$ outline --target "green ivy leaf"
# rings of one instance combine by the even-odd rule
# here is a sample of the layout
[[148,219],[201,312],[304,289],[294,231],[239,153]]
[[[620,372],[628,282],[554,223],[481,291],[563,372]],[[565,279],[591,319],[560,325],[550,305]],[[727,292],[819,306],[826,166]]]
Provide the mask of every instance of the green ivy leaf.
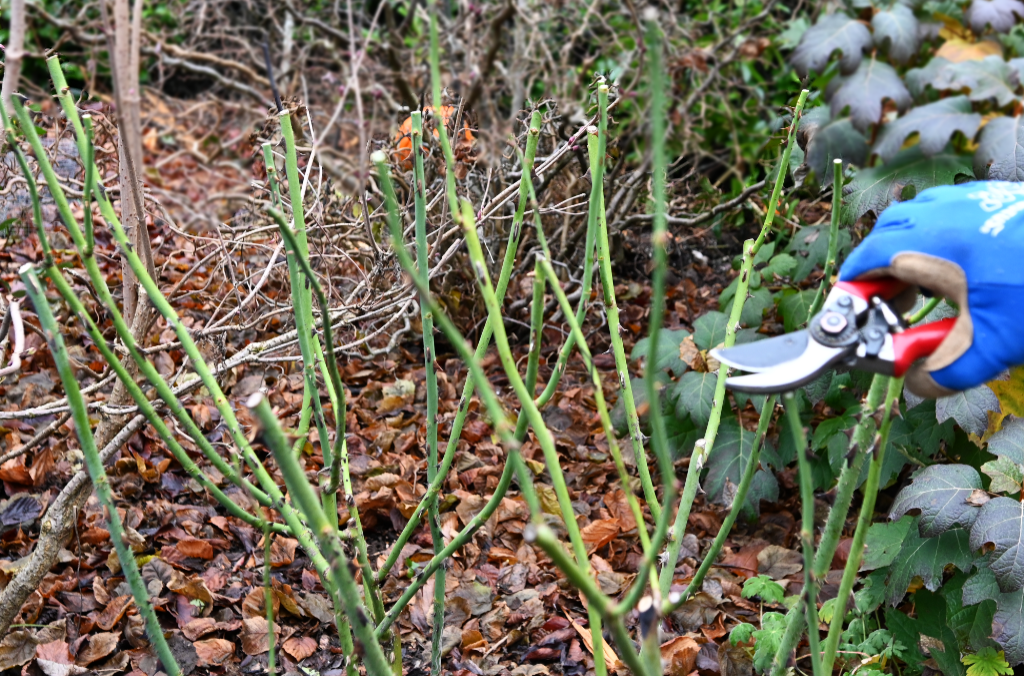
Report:
[[[663,329],[659,334],[658,346],[655,364],[656,368],[660,370],[669,371],[677,377],[681,375],[687,370],[688,366],[679,356],[679,346],[683,339],[690,335],[688,331]],[[646,359],[650,350],[650,337],[645,337],[636,342],[630,356],[632,360]]]
[[982,34],[988,26],[1000,33],[1008,33],[1016,23],[1016,17],[1024,18],[1024,5],[1018,0],[973,0],[970,6],[965,13],[965,20],[976,34]]
[[[733,496],[728,495],[727,487],[730,483],[733,487],[738,485],[750,459],[755,434],[742,428],[733,416],[722,421],[713,451],[707,462],[707,473],[703,483],[703,487],[711,501],[720,504],[731,503]],[[758,469],[748,491],[744,512],[755,515],[759,513],[760,500],[777,500],[779,492],[777,480],[773,473]]]
[[694,331],[693,336],[695,344],[702,350],[707,350],[715,347],[724,342],[728,320],[728,316],[721,312],[712,311],[705,314],[694,322]]
[[[834,177],[832,165],[835,159],[841,159],[845,165],[862,166],[867,159],[869,147],[867,138],[855,128],[850,118],[844,117],[824,124],[808,136],[805,164],[813,171],[819,185],[824,188],[831,185]],[[820,108],[827,112],[828,108]]]
[[926,588],[934,592],[941,586],[944,567],[951,564],[962,570],[969,569],[973,559],[968,531],[959,527],[947,530],[934,537],[920,537],[916,528],[911,527],[908,531],[899,553],[891,566],[886,598],[890,605],[895,605],[902,599],[914,577],[920,577]]
[[890,565],[898,555],[909,530],[914,521],[913,517],[905,516],[894,522],[885,522],[872,524],[868,530],[865,542],[865,549],[860,570],[865,571],[878,569]]
[[970,533],[970,546],[974,551],[990,544],[993,548],[989,566],[1002,592],[1011,592],[1024,587],[1024,513],[1022,504],[1016,500],[1005,497],[997,497],[987,502],[979,512]]
[[820,74],[837,50],[841,53],[840,70],[846,74],[856,70],[861,60],[861,53],[872,44],[872,36],[865,25],[843,14],[836,13],[821,17],[815,25],[805,31],[799,45],[790,58],[797,71],[802,77],[806,77],[812,70]]
[[915,55],[920,45],[919,28],[919,23],[911,8],[896,2],[888,11],[880,11],[875,14],[871,22],[874,35],[874,43],[876,47],[887,50],[889,56],[895,63],[905,64]]
[[860,170],[846,188],[847,196],[842,219],[847,223],[852,223],[868,212],[880,213],[893,202],[900,200],[905,188],[911,186],[918,192],[934,186],[953,184],[957,176],[963,175],[973,178],[973,170],[968,158],[950,153],[943,153],[930,157],[926,156],[918,146],[899,151],[889,162],[879,166]]
[[1014,462],[1005,456],[1001,456],[994,461],[987,462],[981,466],[981,471],[992,479],[988,490],[995,493],[1016,494],[1021,492],[1022,482],[1024,482],[1024,465]]
[[917,620],[909,617],[902,612],[893,608],[887,608],[885,612],[885,623],[896,639],[902,643],[905,647],[903,658],[906,664],[901,673],[918,674],[922,672],[921,664],[925,659],[918,648],[921,634],[919,629]]
[[998,456],[1003,456],[1015,463],[1024,463],[1024,419],[1014,418],[1006,418],[1003,423],[1002,428],[989,439],[987,448],[988,452]]
[[989,121],[982,130],[974,156],[973,165],[976,176],[980,179],[1018,181],[1024,180],[1024,116],[1015,117],[997,117]]
[[748,579],[744,582],[742,590],[742,597],[745,598],[759,597],[763,602],[771,604],[777,604],[781,603],[784,597],[784,588],[769,577],[765,575],[759,575]]
[[937,418],[940,423],[952,418],[966,431],[979,436],[983,435],[988,426],[988,411],[1000,412],[1000,406],[999,401],[994,392],[986,385],[982,385],[945,397],[936,400],[936,412]]
[[793,270],[796,266],[797,262],[795,258],[789,254],[785,253],[781,253],[773,256],[766,266],[761,271],[763,276],[770,279],[774,276],[781,278],[787,277]]
[[920,633],[940,640],[944,649],[940,650],[937,646],[930,646],[929,651],[938,665],[941,672],[950,676],[966,676],[966,671],[960,660],[960,647],[955,634],[948,625],[948,611],[949,603],[942,595],[923,589],[913,595],[918,619],[917,625]]
[[676,416],[674,406],[665,417],[667,443],[672,457],[675,459],[687,457],[691,454],[695,443],[701,433],[694,425],[689,415]]
[[784,293],[779,303],[779,308],[783,318],[784,327],[787,332],[791,332],[797,330],[807,322],[810,308],[816,293],[816,289],[808,289],[800,291],[791,290]]
[[688,414],[697,427],[702,428],[707,425],[713,407],[714,393],[717,383],[717,373],[704,373],[689,371],[683,375],[673,388],[677,391],[676,408],[676,413],[679,418]]
[[949,616],[949,625],[956,635],[959,642],[964,645],[969,645],[978,650],[982,649],[992,642],[990,638],[993,630],[993,620],[998,607],[994,599],[986,599],[980,604],[963,608]]
[[957,526],[969,528],[974,524],[980,509],[967,501],[973,492],[982,488],[981,478],[976,470],[967,464],[930,465],[915,474],[912,483],[901,490],[893,504],[889,518],[896,519],[912,511],[921,513],[918,526],[923,537],[932,537]]
[[[763,321],[764,311],[773,306],[773,301],[771,292],[766,288],[762,287],[749,292],[740,315],[740,324],[744,326],[755,328],[759,328]],[[731,316],[733,303],[731,302],[722,310],[727,316]]]
[[874,612],[884,601],[886,590],[886,580],[890,574],[888,568],[881,568],[870,573],[863,579],[861,589],[855,592],[854,599],[857,612],[864,615]]
[[[817,264],[824,264],[827,257],[830,225],[826,223],[816,226],[809,226],[801,229],[793,236],[787,249],[797,260],[797,265],[791,274],[791,281],[798,282],[804,280],[814,269]],[[843,228],[839,230],[837,249],[839,259],[850,248],[851,238],[847,229]]]
[[937,419],[935,411],[935,400],[929,400],[904,412],[904,420],[912,429],[912,444],[908,444],[909,447],[917,449],[929,456],[934,455],[939,449],[942,442],[949,444],[954,441],[954,422],[950,420],[940,423]]
[[1010,676],[1014,673],[1006,659],[1003,651],[998,652],[990,647],[986,647],[973,654],[966,654],[961,659],[962,663],[968,667],[966,676]]
[[858,406],[853,412],[847,411],[837,417],[827,418],[819,423],[812,436],[811,442],[813,450],[819,450],[827,447],[831,439],[838,435],[846,439],[845,435],[843,431],[853,428],[857,423],[856,413],[860,412]]
[[873,150],[884,160],[888,160],[898,153],[909,136],[915,133],[919,135],[919,146],[923,154],[929,157],[941,153],[946,147],[954,133],[961,132],[969,139],[973,138],[981,122],[981,115],[972,111],[972,105],[967,96],[954,96],[914,108],[905,115],[886,125]]
[[839,118],[848,107],[853,127],[864,133],[881,120],[883,111],[883,101],[887,100],[896,106],[901,113],[912,104],[911,96],[896,70],[891,66],[872,57],[863,59],[856,71],[851,75],[835,79],[830,83],[826,93],[833,118]]
[[993,98],[999,107],[1006,106],[1016,98],[1014,91],[1018,85],[1016,73],[1002,57],[997,55],[990,55],[981,60],[969,60],[948,64],[938,72],[932,84],[937,90],[969,90],[969,98],[973,101],[986,101]]

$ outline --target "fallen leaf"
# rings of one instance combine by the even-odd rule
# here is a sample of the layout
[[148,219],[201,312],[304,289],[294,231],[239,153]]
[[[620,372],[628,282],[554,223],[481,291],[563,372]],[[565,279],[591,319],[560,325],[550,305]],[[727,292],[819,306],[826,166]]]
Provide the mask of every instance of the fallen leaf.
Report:
[[196,641],[203,636],[216,630],[217,621],[212,617],[205,617],[203,618],[197,618],[190,621],[181,628],[182,634],[191,641]]
[[768,545],[757,556],[759,573],[766,575],[774,580],[782,579],[803,569],[803,556],[798,552],[775,545]]
[[175,546],[179,553],[186,557],[207,560],[212,560],[214,555],[212,544],[208,541],[195,538],[184,538],[177,542]]
[[293,657],[296,661],[300,661],[309,657],[315,653],[318,646],[317,641],[310,637],[305,636],[293,637],[286,640],[282,647],[284,651]]
[[[269,634],[267,620],[262,617],[254,617],[243,619],[240,634],[243,652],[247,655],[258,655],[269,651]],[[280,625],[275,622],[274,627],[275,639],[279,638],[280,632]]]
[[178,578],[171,581],[167,586],[170,591],[180,594],[190,600],[197,600],[209,605],[213,603],[213,598],[211,592],[207,588],[203,579],[197,576],[194,576],[187,579]]
[[100,632],[89,636],[88,643],[84,649],[79,649],[78,653],[75,660],[78,665],[83,666],[87,666],[111,654],[115,651],[120,638],[120,633],[110,632]]
[[123,595],[112,599],[105,609],[93,619],[99,627],[105,631],[110,631],[121,620],[128,608],[135,604],[132,595]]
[[82,667],[75,665],[67,643],[63,640],[37,645],[35,651],[36,663],[47,676],[69,676],[87,671]]
[[[574,619],[567,615],[570,623],[580,636],[587,650],[593,655],[594,653],[594,647],[592,635],[589,629],[584,627]],[[602,641],[602,645],[605,661],[610,670],[614,671],[622,668],[622,664],[614,650],[606,641]]]
[[620,521],[616,518],[610,518],[593,521],[580,530],[583,541],[586,545],[589,553],[596,551],[616,538],[620,531]]
[[686,636],[679,636],[661,645],[662,660],[665,668],[664,676],[686,676],[695,669],[697,655],[700,650],[700,645],[694,640]]
[[479,630],[474,629],[472,630],[463,630],[461,638],[461,649],[464,654],[472,650],[482,650],[487,647],[487,642]]
[[279,536],[275,536],[271,544],[271,563],[272,567],[281,567],[291,565],[295,559],[295,554],[298,543],[296,539]]
[[235,651],[234,644],[230,641],[224,639],[215,638],[211,639],[200,640],[193,643],[198,657],[197,667],[208,667],[222,664],[233,656]]

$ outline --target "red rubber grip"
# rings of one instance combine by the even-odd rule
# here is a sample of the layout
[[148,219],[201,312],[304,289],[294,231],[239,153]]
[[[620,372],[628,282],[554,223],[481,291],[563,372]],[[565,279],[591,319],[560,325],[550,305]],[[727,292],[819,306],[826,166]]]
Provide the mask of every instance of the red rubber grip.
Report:
[[914,362],[933,353],[943,341],[952,329],[957,320],[956,318],[948,318],[909,329],[901,333],[893,334],[893,343],[895,358],[894,375],[899,378],[912,366]]
[[861,298],[867,302],[874,296],[878,296],[884,300],[890,300],[910,286],[906,283],[891,277],[882,278],[870,279],[859,281],[843,281],[837,282],[836,287]]

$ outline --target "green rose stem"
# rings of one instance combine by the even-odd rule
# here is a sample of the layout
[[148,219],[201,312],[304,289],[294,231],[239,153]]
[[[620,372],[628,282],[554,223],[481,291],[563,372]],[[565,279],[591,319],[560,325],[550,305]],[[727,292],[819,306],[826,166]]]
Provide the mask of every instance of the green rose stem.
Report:
[[[697,490],[701,471],[714,447],[726,398],[725,383],[729,367],[723,363],[719,369],[711,414],[704,437],[695,447],[688,468],[681,500],[672,531],[666,564],[661,570],[660,587],[663,597],[669,593],[678,559],[684,532]],[[806,89],[801,92],[794,110],[793,118],[778,167],[776,180],[761,230],[756,240],[747,240],[743,246],[743,255],[738,284],[723,345],[728,348],[734,344],[743,305],[746,300],[753,261],[771,229],[783,182],[786,175],[802,111],[809,93]]]
[[813,481],[808,453],[810,453],[795,393],[790,392],[783,395],[787,417],[794,442],[798,461],[802,511],[801,529],[800,533],[804,557],[805,584],[803,593],[808,630],[808,637],[813,675],[818,676],[828,672],[822,672],[817,612],[817,579],[813,572],[814,552],[814,504]]
[[737,489],[730,511],[705,556],[702,562],[685,591],[675,598],[663,610],[663,615],[673,612],[700,590],[703,580],[712,567],[745,504],[748,492],[759,465],[760,454],[776,404],[776,394],[767,397],[761,411],[749,458]]
[[886,453],[891,426],[893,409],[898,405],[898,400],[903,384],[903,378],[890,378],[880,426],[868,451],[872,454],[866,481],[863,490],[863,499],[848,558],[844,570],[831,623],[824,647],[822,658],[822,673],[830,674],[833,666],[838,645],[842,630],[847,600],[851,593],[863,558],[865,538],[874,516],[874,508],[879,488],[880,476]]
[[[403,529],[386,560],[377,573],[378,582],[382,583],[398,559],[401,550],[414,533],[427,506],[438,496],[455,456],[455,451],[468,413],[475,382],[472,377],[467,377],[446,448],[433,481],[429,481],[427,490],[407,524]],[[522,225],[527,202],[525,188],[521,185],[518,205],[512,223],[498,280],[496,292],[499,298],[503,299],[515,263],[515,259],[521,237]],[[535,111],[532,116],[527,138],[525,157],[522,165],[526,174],[533,165],[539,139],[542,117],[539,111]],[[493,329],[489,318],[483,329],[474,355],[477,361],[482,360],[489,347]]]
[[[34,221],[44,256],[44,271],[54,284],[74,315],[82,320],[96,347],[111,367],[139,408],[183,469],[216,499],[232,515],[261,530],[265,524],[263,520],[247,512],[210,480],[191,459],[157,413],[154,407],[123,365],[77,296],[59,268],[54,265],[48,237],[41,220],[37,186],[32,174],[8,124],[7,135],[26,179],[33,204]],[[271,505],[271,500],[264,493],[239,476],[232,466],[225,462],[198,429],[170,388],[140,352],[134,341],[128,340],[125,346],[147,379],[165,385],[160,397],[168,400],[172,410],[183,423],[190,424],[186,431],[197,443],[202,451],[226,478],[251,494],[263,505]],[[130,332],[115,306],[105,304],[110,300],[103,301],[114,319],[116,329],[130,336]],[[91,272],[95,261],[90,249],[83,251],[83,260]],[[284,524],[270,524],[271,530],[280,533],[291,533]],[[109,297],[109,291],[100,287],[97,295]],[[87,170],[86,185],[92,185],[90,178],[95,172]],[[91,120],[85,117],[86,129],[91,128]],[[90,214],[88,206],[83,212]]]
[[288,444],[280,425],[267,400],[261,393],[255,393],[249,399],[247,404],[261,424],[262,436],[273,454],[286,484],[289,495],[308,522],[322,549],[331,562],[332,575],[338,587],[345,615],[350,619],[369,676],[392,676],[391,666],[386,659],[380,643],[375,635],[372,623],[360,598],[359,591],[337,532],[336,519],[325,514],[314,489],[306,477],[304,470]]
[[[421,303],[422,342],[423,340],[426,395],[427,480],[431,485],[438,477],[438,390],[436,369],[433,318],[428,308]],[[424,168],[422,149],[423,128],[420,110],[411,113],[411,129],[414,163],[414,211],[417,272],[423,286],[429,286],[429,260],[426,227],[426,204]],[[445,570],[443,566],[434,573],[433,627],[431,645],[431,673],[441,674],[441,655],[445,599]],[[438,507],[438,497],[435,493],[427,502],[429,528],[435,556],[443,549],[444,544],[439,522]]]
[[[614,610],[613,615],[622,615],[635,607],[643,592],[650,573],[655,570],[656,559],[667,534],[670,515],[667,510],[662,510],[655,528],[654,537],[650,539],[650,546],[645,548],[645,559],[639,567],[639,573],[630,590]],[[667,453],[659,453],[656,445],[655,450],[658,455],[663,474],[665,503],[670,503],[675,499],[676,482],[670,458]],[[539,214],[540,213],[530,176],[524,176],[523,180],[529,189],[533,211],[534,224],[538,240],[546,257],[550,255]],[[571,330],[569,340],[579,337],[580,345],[586,345],[580,325],[577,320],[570,318],[570,313],[565,311],[569,305],[561,287],[553,284],[553,289],[564,313],[570,322]],[[612,433],[606,431],[609,441],[609,446],[617,465],[621,464],[621,455]],[[631,492],[627,491],[627,499],[634,514],[639,510],[639,505]],[[550,269],[550,263],[547,259],[538,257],[538,265]],[[591,362],[587,361],[587,368],[593,373]],[[640,531],[641,543],[645,543],[643,531]],[[589,353],[588,349],[584,354],[585,361]],[[620,478],[624,472],[623,467],[620,471]],[[629,481],[623,478],[624,485]],[[594,143],[592,135],[590,141]]]
[[35,271],[29,263],[19,269],[19,274],[38,317],[65,391],[71,411],[75,429],[96,494],[107,513],[111,540],[139,611],[146,623],[147,634],[168,676],[180,676],[180,669],[164,636],[163,630],[149,600],[148,590],[141,576],[124,530],[102,461],[99,456],[91,429],[86,404],[81,394],[60,330]]
[[[603,187],[602,174],[593,172],[594,167],[603,166],[606,152],[608,132],[607,128],[608,86],[603,84],[598,87],[598,107],[599,121],[596,138],[588,133],[588,151],[596,188],[597,210],[597,259],[612,348],[632,446],[644,494],[653,518],[657,520],[660,513],[660,507],[648,466],[625,353],[621,332],[617,302],[615,294]],[[638,522],[638,528],[646,529],[644,522]],[[629,492],[628,483],[624,488]]]
[[[344,388],[339,391],[340,381],[330,375],[330,367],[314,328],[312,297],[309,286],[313,273],[307,270],[304,284],[297,266],[297,256],[309,261],[309,255],[303,201],[303,190],[298,171],[297,151],[290,113],[286,110],[278,115],[285,147],[285,165],[296,245],[295,253],[288,257],[289,274],[298,341],[303,361],[305,389],[309,394],[312,405],[312,415],[317,428],[327,476],[321,477],[321,498],[325,512],[337,521],[337,492],[340,484],[341,450],[344,439],[345,413]],[[335,417],[335,444],[330,444],[316,378],[317,365],[325,377],[325,384]],[[321,308],[325,326],[331,322],[325,306]],[[370,607],[376,609],[381,605],[377,598]]]
[[[120,313],[92,253],[82,259],[95,291],[112,318],[115,329],[144,375],[202,451],[225,476],[250,492],[261,505],[277,508],[286,522],[289,533],[297,539],[320,575],[326,589],[335,601],[335,615],[343,648],[351,644],[346,621],[337,598],[337,589],[331,578],[328,564],[294,509],[283,501],[283,495],[253,451],[242,431],[227,400],[189,333],[127,241],[124,231],[101,184],[97,182],[93,192],[102,214],[129,264],[142,271],[137,277],[156,308],[173,328],[202,382],[211,393],[214,403],[228,427],[234,441],[266,492],[250,484],[219,456],[188,414],[168,384],[141,353]],[[23,108],[16,104],[22,129],[35,155],[62,219],[79,251],[87,253],[87,243],[71,212],[67,199],[32,124]],[[86,143],[85,130],[65,82],[56,56],[48,60],[62,107],[77,133],[80,149]],[[85,151],[81,157],[92,157],[92,152]],[[10,133],[10,124],[4,115],[4,122]]]
[[648,353],[645,361],[644,382],[651,432],[651,444],[658,461],[664,487],[663,499],[666,506],[663,511],[669,512],[675,498],[676,478],[668,447],[667,436],[662,410],[656,403],[660,401],[657,386],[657,355],[665,308],[665,279],[667,267],[666,241],[667,237],[666,177],[667,161],[664,140],[667,120],[665,96],[665,84],[662,49],[662,35],[655,11],[647,18],[646,36],[651,98],[652,200],[654,204],[654,214],[651,237],[654,263],[648,336]]
[[[478,286],[483,294],[494,328],[495,341],[502,364],[541,447],[568,533],[579,565],[589,576],[589,562],[552,437],[543,420],[531,394],[519,374],[507,340],[499,306],[484,261],[476,231],[471,204],[463,203],[462,219],[467,245],[478,279]],[[415,274],[415,266],[404,246],[396,201],[384,154],[378,151],[374,153],[373,160],[377,167],[388,210],[388,221],[392,234],[393,248],[403,268],[409,273],[421,296],[421,302],[428,304],[431,312],[470,369],[499,437],[513,448],[517,448],[505,414],[482,370],[470,351],[470,347],[448,318],[436,305],[427,288],[422,286]],[[595,668],[598,676],[607,673],[600,641],[600,616],[594,608],[588,611],[595,649]]]
[[[371,606],[375,622],[384,616],[384,611],[380,591],[376,584],[376,577],[370,563],[365,538],[354,499],[347,499],[347,508],[351,520],[358,561]],[[278,224],[279,230],[291,256],[316,297],[322,314],[327,318],[328,310],[328,301],[322,287],[314,275],[307,258],[299,252],[297,238],[281,214],[270,208],[269,213]],[[344,392],[334,352],[333,333],[329,321],[325,321],[323,325],[326,358],[329,376],[338,392]],[[345,468],[345,480],[346,496],[351,497],[353,493],[348,471],[347,447],[344,442],[344,426],[336,432],[334,457],[340,460],[339,465]],[[325,513],[330,514],[325,508]]]
[[[828,571],[839,541],[866,456],[864,452],[855,452],[858,448],[862,450],[868,448],[863,438],[870,433],[873,421],[870,415],[863,415],[852,436],[849,448],[853,455],[852,460],[845,462],[837,484],[835,500],[830,510],[814,559],[812,571],[816,578],[823,578]],[[771,676],[781,676],[785,673],[788,659],[794,648],[803,625],[802,619],[803,605],[802,601],[788,611],[786,618],[786,629],[772,664]],[[863,406],[863,411],[873,411],[881,403],[887,377],[876,374],[873,379]]]
[[[526,418],[521,412],[514,434],[512,450],[492,496],[484,506],[449,543],[426,564],[388,612],[384,620],[377,627],[378,637],[389,629],[398,616],[428,579],[456,551],[469,541],[478,528],[485,523],[496,510],[506,494],[514,472],[515,464],[513,460],[518,459],[522,462],[515,445],[521,443],[527,431]],[[531,390],[535,387],[539,363],[540,342],[543,314],[543,294],[544,286],[543,271],[536,266],[531,313],[531,349],[529,353],[526,380],[527,387]],[[533,509],[527,487],[521,489]]]
[[[255,487],[239,475],[210,445],[164,379],[144,356],[132,337],[130,330],[119,312],[93,254],[82,255],[82,260],[97,295],[111,317],[116,331],[143,374],[156,389],[158,394],[168,405],[175,416],[184,426],[187,434],[193,439],[208,458],[229,480],[249,492],[257,501],[266,506],[273,505],[273,497]],[[16,101],[15,108],[27,139],[35,155],[63,221],[80,253],[86,251],[86,241],[71,212],[65,195],[41,144],[40,140],[23,107]],[[105,219],[116,224],[117,219],[109,202],[97,187],[95,192]],[[112,354],[104,340],[95,340],[102,354],[104,347]],[[202,359],[196,349],[190,356],[193,360]],[[175,444],[168,444],[172,454],[180,447]],[[44,250],[49,249],[44,232],[42,239]],[[63,295],[72,295],[65,281]],[[59,277],[55,275],[53,280],[60,288]],[[126,384],[128,391],[132,392],[132,384]],[[80,121],[75,128],[82,128]],[[182,463],[187,470],[190,465]]]
[[274,625],[273,596],[271,576],[271,531],[265,527],[263,532],[264,536],[264,566],[263,573],[265,610],[268,629],[268,662],[267,671],[270,676],[275,676],[276,669],[275,662],[275,644]]
[[808,318],[813,317],[821,308],[826,296],[825,290],[831,283],[831,278],[837,262],[838,238],[840,216],[842,207],[842,191],[843,183],[842,160],[837,158],[833,162],[834,173],[833,180],[833,194],[829,236],[827,253],[822,280],[813,299],[808,311]]
[[[265,491],[254,491],[253,495],[279,510],[291,533],[300,543],[332,595],[338,593],[330,578],[329,566],[294,509],[283,502],[283,495],[252,449],[241,428],[227,399],[198,349],[190,333],[161,292],[130,244],[106,194],[98,182],[94,195],[118,245],[150,300],[175,332],[198,375],[209,392],[230,434]],[[69,204],[25,109],[17,106],[22,129],[32,148],[62,218],[80,252],[84,250],[86,242],[71,212]],[[82,258],[92,283],[100,299],[114,319],[115,328],[126,345],[134,345],[126,325],[117,313],[116,306],[94,257]],[[159,374],[149,373],[140,363],[140,370],[154,386],[161,397],[174,411],[177,400]],[[75,128],[84,130],[72,102],[65,98],[62,102],[65,112]],[[182,411],[183,424],[197,430],[193,421]],[[234,471],[229,467],[223,474],[230,476]]]

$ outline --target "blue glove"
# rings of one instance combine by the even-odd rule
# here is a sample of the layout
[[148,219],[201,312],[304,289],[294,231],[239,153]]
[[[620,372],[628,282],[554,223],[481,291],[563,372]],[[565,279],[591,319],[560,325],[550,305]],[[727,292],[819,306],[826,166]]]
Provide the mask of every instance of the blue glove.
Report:
[[991,181],[938,187],[922,191],[915,199],[889,206],[880,216],[873,230],[845,261],[840,276],[843,281],[889,275],[956,302],[961,313],[952,331],[933,354],[915,365],[907,375],[907,387],[919,396],[940,397],[984,383],[1011,366],[1024,364],[1024,183],[998,182]]

